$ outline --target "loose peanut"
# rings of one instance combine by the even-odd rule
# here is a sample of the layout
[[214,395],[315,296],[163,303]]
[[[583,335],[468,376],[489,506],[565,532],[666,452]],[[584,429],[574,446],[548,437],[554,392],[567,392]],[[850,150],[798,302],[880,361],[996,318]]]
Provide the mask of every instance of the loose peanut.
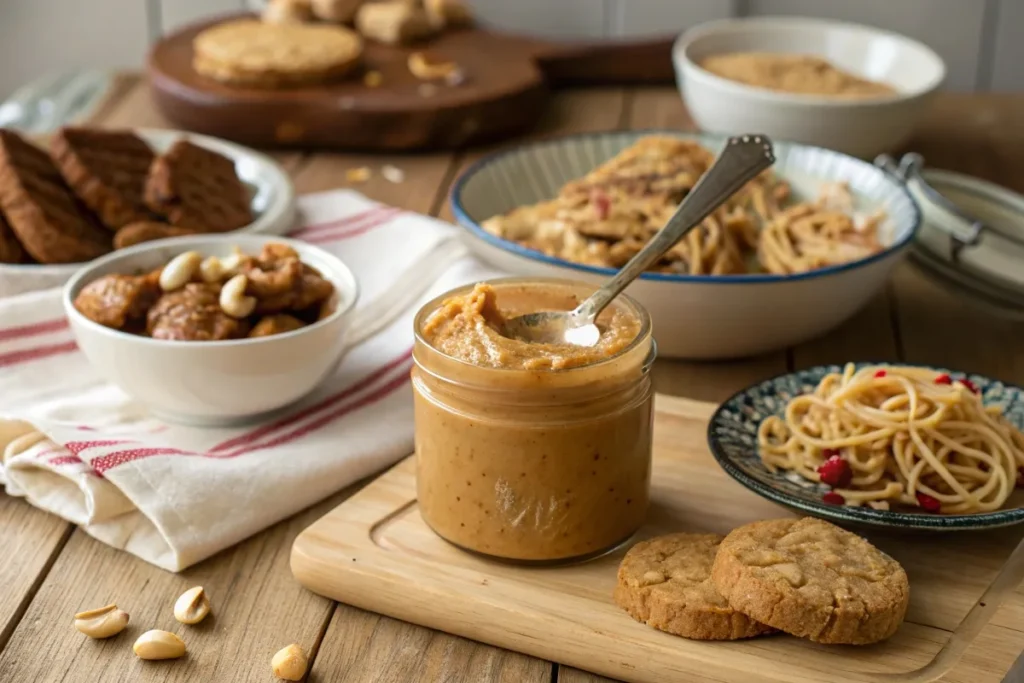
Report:
[[292,644],[277,652],[272,659],[272,668],[274,675],[281,679],[291,681],[300,681],[305,674],[308,666],[308,659],[299,644]]
[[189,251],[178,255],[165,266],[159,275],[159,285],[163,291],[173,291],[184,287],[198,271],[202,261],[202,257],[198,252]]
[[116,635],[125,629],[129,621],[129,615],[114,604],[110,604],[102,608],[76,613],[74,624],[76,629],[88,636],[95,639],[104,639]]
[[202,586],[196,586],[183,593],[176,602],[174,608],[174,616],[180,622],[186,624],[196,624],[202,621],[210,612],[210,604],[209,599]]
[[178,658],[184,655],[186,651],[185,643],[175,634],[160,630],[151,630],[142,634],[134,643],[133,650],[140,659],[149,660],[161,660]]
[[450,78],[459,71],[458,65],[450,61],[441,61],[433,59],[423,52],[415,52],[409,55],[407,63],[410,71],[413,75],[422,80],[438,80]]
[[223,312],[229,316],[240,319],[251,315],[255,309],[257,301],[254,297],[246,296],[245,291],[248,285],[248,277],[242,273],[233,277],[224,284],[220,292],[219,304]]

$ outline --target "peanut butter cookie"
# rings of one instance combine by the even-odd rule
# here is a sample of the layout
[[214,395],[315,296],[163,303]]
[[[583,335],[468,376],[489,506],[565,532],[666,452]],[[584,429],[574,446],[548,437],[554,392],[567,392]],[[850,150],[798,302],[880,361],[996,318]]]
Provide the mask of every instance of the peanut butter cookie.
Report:
[[614,597],[617,604],[637,620],[659,630],[688,638],[706,640],[731,640],[756,636],[774,630],[734,610],[712,584],[710,577],[712,564],[723,537],[715,534],[676,533],[641,542],[629,550],[620,564]]
[[198,73],[226,84],[259,88],[277,88],[325,82],[347,75],[358,63],[363,50],[362,40],[355,32],[341,26],[321,24],[272,24],[254,20],[240,20],[223,23],[202,32],[194,39],[194,67]]
[[733,608],[761,622],[791,634],[830,644],[868,644],[883,640],[894,634],[904,618],[909,600],[908,577],[899,563],[858,536],[821,520],[805,518],[754,522],[733,530],[721,544],[712,569],[712,582]]

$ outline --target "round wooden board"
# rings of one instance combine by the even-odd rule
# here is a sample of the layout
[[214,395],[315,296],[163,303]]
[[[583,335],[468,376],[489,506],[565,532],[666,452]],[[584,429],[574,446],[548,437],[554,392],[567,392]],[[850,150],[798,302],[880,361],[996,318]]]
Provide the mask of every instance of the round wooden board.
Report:
[[429,43],[430,54],[458,63],[465,72],[465,81],[455,87],[441,82],[426,84],[408,72],[407,56],[418,48],[395,47],[367,42],[362,69],[380,71],[383,81],[376,89],[364,85],[361,72],[346,80],[335,83],[279,90],[230,87],[199,75],[192,67],[192,38],[216,21],[193,25],[158,42],[150,53],[148,68],[150,87],[158,107],[172,122],[187,129],[256,146],[327,147],[373,150],[393,150],[458,147],[519,132],[533,124],[541,114],[547,95],[545,80],[523,41],[475,30],[447,32]]
[[[258,147],[312,147],[380,151],[462,147],[519,133],[536,123],[548,98],[547,81],[584,82],[660,82],[671,78],[670,40],[659,40],[640,43],[581,43],[559,44],[472,28],[444,33],[423,46],[395,47],[367,41],[361,71],[347,80],[329,84],[279,90],[230,87],[199,75],[192,67],[194,37],[206,27],[246,15],[236,15],[192,25],[162,39],[150,52],[147,69],[154,102],[166,117],[180,127]],[[426,86],[408,71],[408,54],[425,49],[438,58],[457,62],[465,73],[465,81],[455,86],[439,83]],[[366,87],[361,76],[370,69],[382,73],[382,84],[376,88]]]

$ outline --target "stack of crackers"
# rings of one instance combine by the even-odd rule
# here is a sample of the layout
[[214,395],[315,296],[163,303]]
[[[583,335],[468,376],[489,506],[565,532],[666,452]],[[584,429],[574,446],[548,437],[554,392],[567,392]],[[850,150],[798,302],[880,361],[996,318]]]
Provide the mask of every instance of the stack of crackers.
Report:
[[107,252],[149,240],[197,233],[235,230],[253,222],[248,188],[238,179],[233,160],[183,139],[159,156],[134,132],[65,127],[56,134],[49,154],[12,130],[0,129],[0,263],[64,264],[88,261]]
[[860,537],[819,519],[789,519],[756,522],[737,528],[727,535],[676,533],[638,543],[622,558],[614,597],[617,604],[637,620],[659,630],[692,639],[709,640],[735,640],[781,631],[820,643],[864,645],[891,637],[903,621],[909,602],[909,579],[899,563]]
[[[431,39],[448,28],[468,26],[472,20],[469,10],[458,0],[388,0],[381,2],[368,2],[364,0],[270,0],[261,20],[243,19],[225,22],[201,32],[193,41],[193,67],[200,74],[229,86],[273,89],[332,82],[351,77],[361,63],[364,39],[392,45],[406,45]],[[380,84],[380,72],[367,71],[363,81],[372,88]],[[418,78],[427,78],[414,70],[410,61],[410,67]]]

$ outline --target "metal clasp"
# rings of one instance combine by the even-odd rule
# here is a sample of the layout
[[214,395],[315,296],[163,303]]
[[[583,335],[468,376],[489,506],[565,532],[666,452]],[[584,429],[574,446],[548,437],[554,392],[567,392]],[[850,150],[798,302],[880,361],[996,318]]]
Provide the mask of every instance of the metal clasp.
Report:
[[914,186],[931,203],[954,218],[950,224],[943,223],[933,226],[948,233],[950,240],[949,258],[954,263],[958,262],[962,249],[979,245],[983,232],[989,228],[979,220],[965,213],[929,184],[924,178],[921,172],[924,166],[924,158],[918,153],[907,153],[897,162],[889,155],[879,155],[874,161],[875,166],[887,173],[906,186]]

